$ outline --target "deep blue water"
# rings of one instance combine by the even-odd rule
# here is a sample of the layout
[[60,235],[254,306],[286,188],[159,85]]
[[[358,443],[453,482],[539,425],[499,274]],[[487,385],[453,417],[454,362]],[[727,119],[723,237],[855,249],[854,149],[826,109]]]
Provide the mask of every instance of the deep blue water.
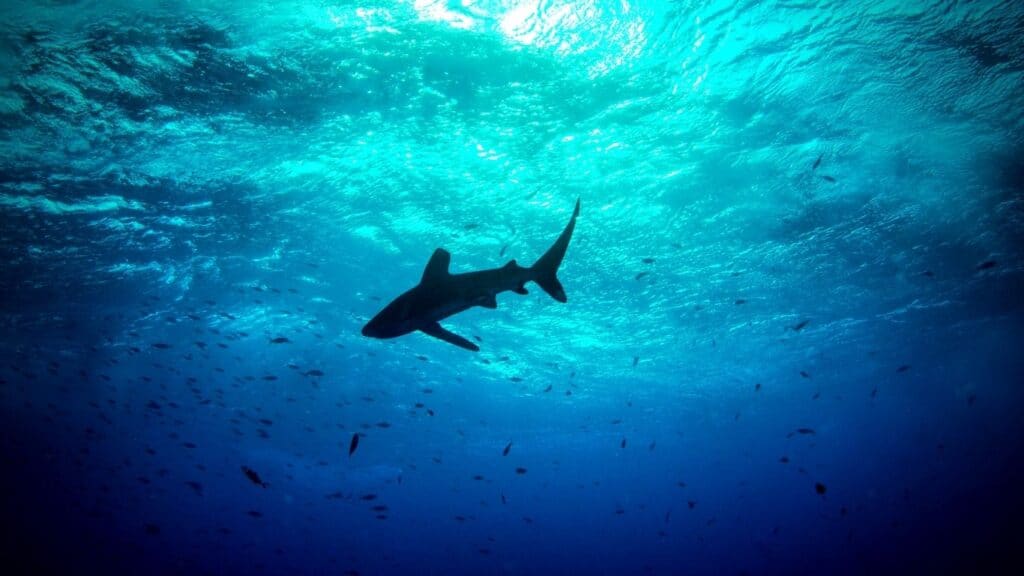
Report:
[[[385,2],[5,2],[0,7],[0,382],[4,574],[1007,574],[1024,568],[1024,115],[1024,4],[1018,2],[432,1]],[[454,273],[535,261],[563,230],[578,196],[582,210],[560,274],[569,302],[561,305],[531,283],[528,295],[501,293],[496,310],[475,307],[442,323],[482,348],[475,354],[419,333],[391,340],[365,339],[359,330],[383,305],[417,283],[434,248],[448,249]]]

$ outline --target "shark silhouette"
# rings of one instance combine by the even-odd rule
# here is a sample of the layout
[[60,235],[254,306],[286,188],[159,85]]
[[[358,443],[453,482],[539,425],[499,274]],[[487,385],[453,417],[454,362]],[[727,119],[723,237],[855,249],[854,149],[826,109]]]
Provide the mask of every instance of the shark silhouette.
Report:
[[566,294],[556,274],[569,244],[580,208],[580,202],[578,198],[572,216],[562,233],[550,248],[530,267],[522,267],[513,259],[502,267],[460,274],[450,274],[449,269],[451,254],[442,248],[437,248],[426,265],[420,283],[391,302],[361,329],[364,336],[382,339],[393,338],[418,331],[471,351],[478,351],[479,347],[468,340],[443,328],[438,322],[474,306],[493,309],[497,307],[496,295],[507,290],[523,295],[528,294],[524,284],[531,281],[537,284],[554,299],[563,303],[567,302]]

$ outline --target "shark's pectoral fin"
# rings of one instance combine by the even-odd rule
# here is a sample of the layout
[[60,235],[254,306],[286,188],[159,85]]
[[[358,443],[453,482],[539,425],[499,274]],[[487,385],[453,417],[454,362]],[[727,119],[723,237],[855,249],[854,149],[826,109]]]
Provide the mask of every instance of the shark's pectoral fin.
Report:
[[497,301],[495,295],[491,295],[484,298],[479,305],[486,308],[493,309],[497,309]]
[[525,287],[525,285],[521,285],[516,288],[513,288],[512,291],[518,294],[523,295],[527,295],[528,291]]
[[421,329],[424,333],[449,343],[471,351],[479,351],[479,347],[468,340],[447,330],[436,322]]

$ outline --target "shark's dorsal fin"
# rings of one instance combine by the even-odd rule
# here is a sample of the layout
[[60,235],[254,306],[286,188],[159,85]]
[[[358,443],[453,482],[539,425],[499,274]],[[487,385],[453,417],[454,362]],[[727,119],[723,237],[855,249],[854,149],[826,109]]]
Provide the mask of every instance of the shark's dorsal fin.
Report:
[[432,255],[425,268],[421,279],[421,283],[427,284],[447,277],[451,258],[450,253],[442,248],[437,248]]
[[447,330],[435,322],[422,328],[421,331],[431,336],[471,351],[479,351],[479,347],[468,340]]

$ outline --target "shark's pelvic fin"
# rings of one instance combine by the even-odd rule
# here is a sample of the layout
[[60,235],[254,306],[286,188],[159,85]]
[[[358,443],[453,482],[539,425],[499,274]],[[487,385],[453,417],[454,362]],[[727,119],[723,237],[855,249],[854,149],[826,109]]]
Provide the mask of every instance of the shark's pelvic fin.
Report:
[[443,279],[449,275],[449,267],[451,258],[451,254],[442,248],[437,248],[432,255],[425,268],[421,279],[421,283],[429,283],[438,280]]
[[525,287],[525,285],[521,285],[517,287],[512,289],[512,291],[518,294],[524,295],[528,295],[528,291]]
[[580,209],[580,202],[578,198],[571,219],[559,237],[546,253],[539,258],[530,269],[534,272],[534,281],[543,289],[556,300],[563,303],[567,302],[567,297],[561,284],[557,277],[557,271],[563,259],[571,238]]
[[449,343],[471,351],[479,351],[479,347],[468,340],[447,330],[435,322],[421,329],[424,333]]

